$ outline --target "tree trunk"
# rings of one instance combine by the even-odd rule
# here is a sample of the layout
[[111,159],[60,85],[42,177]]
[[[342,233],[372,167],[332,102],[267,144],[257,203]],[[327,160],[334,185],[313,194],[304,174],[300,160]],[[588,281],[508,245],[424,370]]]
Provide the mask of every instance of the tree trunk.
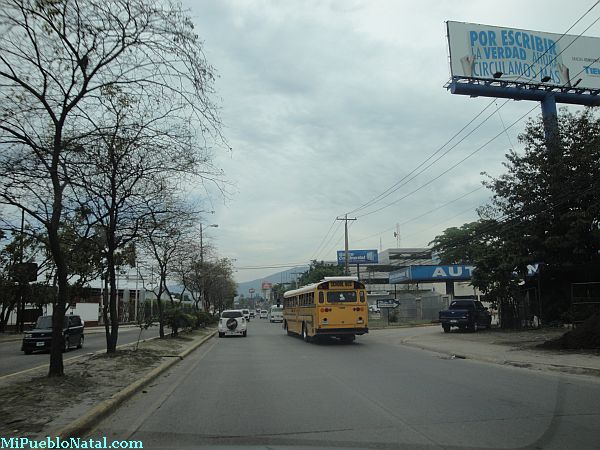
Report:
[[108,251],[107,258],[108,278],[110,283],[109,300],[110,322],[110,332],[107,341],[107,353],[112,353],[116,352],[116,347],[118,339],[118,328],[119,324],[118,307],[118,295],[116,283],[116,272],[114,260],[114,252]]
[[163,288],[162,281],[162,277],[159,283],[159,287],[157,297],[157,305],[159,313],[159,338],[163,340],[165,336],[164,331],[164,320],[163,307],[161,299]]
[[48,234],[50,247],[56,266],[58,285],[57,297],[53,305],[53,322],[52,339],[50,353],[49,377],[59,377],[64,375],[63,355],[64,343],[64,338],[63,333],[66,308],[68,297],[68,285],[66,264],[64,258],[63,252],[59,245],[58,226],[53,229],[48,229]]
[[105,331],[106,345],[108,349],[110,345],[109,314],[108,287],[108,281],[106,272],[103,272],[103,278],[104,287],[102,299],[103,307],[103,318]]
[[164,330],[164,326],[163,309],[162,302],[159,297],[157,300],[157,304],[159,312],[159,336],[161,340],[165,337]]

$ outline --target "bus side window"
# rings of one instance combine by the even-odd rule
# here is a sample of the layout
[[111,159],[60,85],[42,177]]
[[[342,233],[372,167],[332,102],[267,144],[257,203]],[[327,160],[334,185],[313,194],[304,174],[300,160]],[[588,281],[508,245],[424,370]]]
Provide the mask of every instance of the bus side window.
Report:
[[324,303],[324,293],[323,291],[319,291],[319,303]]

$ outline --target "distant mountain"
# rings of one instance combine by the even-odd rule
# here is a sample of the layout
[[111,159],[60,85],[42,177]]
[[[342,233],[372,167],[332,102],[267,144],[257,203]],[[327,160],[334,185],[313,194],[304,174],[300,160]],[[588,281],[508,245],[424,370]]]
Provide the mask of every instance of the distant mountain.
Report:
[[308,270],[308,265],[304,266],[299,266],[280,272],[275,273],[261,278],[246,282],[238,283],[238,295],[242,294],[246,297],[250,297],[249,289],[254,288],[255,290],[255,295],[262,295],[262,282],[268,282],[275,284],[294,281],[302,273]]

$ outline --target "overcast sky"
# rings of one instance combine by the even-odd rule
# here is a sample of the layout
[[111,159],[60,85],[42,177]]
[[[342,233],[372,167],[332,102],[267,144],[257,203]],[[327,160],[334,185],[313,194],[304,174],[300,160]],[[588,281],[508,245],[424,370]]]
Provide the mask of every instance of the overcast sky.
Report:
[[[445,20],[453,20],[560,33],[565,32],[595,1],[562,2],[545,0],[489,2],[479,1],[298,1],[189,0],[183,4],[189,8],[205,47],[206,57],[219,73],[216,88],[222,110],[223,130],[233,150],[217,152],[216,161],[232,183],[230,199],[224,201],[214,192],[211,199],[215,214],[205,219],[220,226],[206,230],[221,255],[235,259],[237,281],[247,281],[279,271],[270,267],[253,271],[243,268],[305,263],[314,258],[333,260],[337,249],[343,249],[343,223],[338,222],[325,237],[336,216],[352,211],[395,184],[453,136],[492,100],[450,94],[443,86],[450,79]],[[520,149],[516,138],[525,125],[523,119],[469,159],[415,193],[411,193],[503,131],[535,105],[533,102],[509,102],[468,138],[430,168],[379,203],[350,215],[359,219],[350,227],[350,249],[381,248],[396,247],[393,229],[400,222],[401,247],[423,247],[446,228],[476,219],[475,208],[485,203],[490,193],[482,189],[416,220],[408,221],[481,186],[482,170],[494,175],[501,174],[504,155],[509,148]],[[569,33],[579,34],[600,15],[599,6]],[[599,36],[599,27],[595,24],[585,35]],[[381,211],[361,216],[393,202]]]

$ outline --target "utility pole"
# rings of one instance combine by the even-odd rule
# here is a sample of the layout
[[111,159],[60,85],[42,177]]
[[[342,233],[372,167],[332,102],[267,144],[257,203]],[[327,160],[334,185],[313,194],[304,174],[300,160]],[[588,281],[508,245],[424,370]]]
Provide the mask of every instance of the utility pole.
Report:
[[336,218],[336,220],[343,220],[345,223],[345,275],[349,275],[349,258],[348,237],[348,220],[353,221],[358,219],[354,218],[348,218],[348,214],[345,214],[343,218],[339,217]]
[[296,289],[299,287],[299,283],[298,281],[300,276],[304,274],[304,272],[291,272],[291,275],[294,275],[294,289]]

